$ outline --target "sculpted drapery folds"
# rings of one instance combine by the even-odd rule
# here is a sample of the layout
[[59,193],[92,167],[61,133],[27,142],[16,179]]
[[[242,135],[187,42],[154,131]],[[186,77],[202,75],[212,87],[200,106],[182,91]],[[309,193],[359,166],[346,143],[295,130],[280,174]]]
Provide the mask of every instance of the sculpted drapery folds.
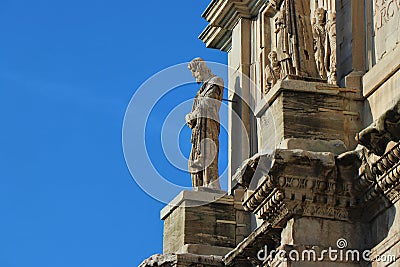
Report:
[[277,82],[279,80],[282,78],[282,71],[281,64],[278,60],[276,51],[271,51],[268,55],[269,62],[270,62],[265,68],[265,86],[264,93],[266,94]]
[[278,11],[275,20],[275,36],[278,59],[281,62],[282,72],[284,76],[289,75],[295,75],[305,77],[319,77],[316,66],[313,50],[313,42],[310,15],[310,0],[285,0],[283,1],[277,1],[278,7]]
[[[313,13],[313,20],[311,23],[311,8],[310,1],[306,0],[274,0],[276,11],[274,18],[275,48],[277,56],[281,69],[281,80],[289,75],[294,75],[304,77],[319,78],[328,81],[329,84],[337,84],[336,76],[336,13],[332,10],[328,11],[321,7],[315,9]],[[265,68],[265,79],[271,79],[265,82],[266,86],[264,92],[268,91],[269,86],[274,83],[269,72],[270,65]]]
[[320,78],[325,79],[327,78],[325,63],[326,49],[325,50],[326,42],[326,27],[325,29],[326,23],[326,11],[322,8],[317,8],[314,13],[313,26],[314,49],[315,59],[316,59],[316,63]]
[[224,86],[221,78],[214,75],[201,58],[196,58],[189,63],[188,68],[192,71],[192,75],[196,78],[197,83],[202,84],[194,100],[191,113],[186,115],[186,123],[192,130],[192,134],[191,139],[192,147],[188,164],[188,169],[191,175],[193,187],[200,187],[200,186],[220,189],[218,170],[219,136],[220,131],[219,116],[219,111],[222,99]]
[[336,48],[337,44],[336,39],[336,13],[334,12],[330,14],[328,21],[326,25],[326,42],[325,47],[326,53],[325,60],[325,64],[327,72],[328,83],[331,84],[337,84],[337,72],[336,67],[337,63],[336,58]]
[[291,55],[291,50],[289,44],[289,36],[287,30],[285,15],[285,12],[279,11],[277,16],[275,20],[275,29],[276,41],[277,53],[277,57],[281,64],[282,70],[284,76],[289,75],[294,75],[295,73],[293,66]]
[[329,13],[329,17],[327,21],[327,13],[325,9],[321,8],[317,8],[314,13],[313,31],[314,45],[314,50],[317,67],[321,79],[327,79],[329,84],[337,84],[336,75],[336,12]]

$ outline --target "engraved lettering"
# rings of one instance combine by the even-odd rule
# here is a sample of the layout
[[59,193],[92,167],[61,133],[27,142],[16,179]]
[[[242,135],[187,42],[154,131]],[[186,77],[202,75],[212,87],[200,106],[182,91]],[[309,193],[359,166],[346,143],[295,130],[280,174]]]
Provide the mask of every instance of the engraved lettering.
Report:
[[388,17],[390,17],[390,18],[394,16],[395,12],[394,0],[390,1],[388,5],[387,10]]
[[400,0],[389,0],[391,1],[385,0],[378,0],[374,1],[374,25],[375,32],[379,31],[379,30],[387,24],[400,10]]

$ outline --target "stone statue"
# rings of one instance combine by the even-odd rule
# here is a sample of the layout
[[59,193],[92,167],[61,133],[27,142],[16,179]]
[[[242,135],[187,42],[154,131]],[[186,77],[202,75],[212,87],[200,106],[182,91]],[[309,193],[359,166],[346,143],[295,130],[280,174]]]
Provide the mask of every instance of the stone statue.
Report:
[[191,175],[193,187],[207,187],[216,189],[220,189],[218,169],[219,135],[220,131],[219,116],[219,111],[222,99],[224,86],[223,81],[220,77],[215,76],[207,66],[203,59],[199,58],[195,58],[189,63],[188,68],[196,79],[197,83],[202,84],[194,100],[191,113],[187,114],[185,118],[187,124],[192,130],[192,134],[191,139],[192,147],[188,164],[188,169]]
[[268,54],[268,58],[270,62],[265,68],[265,88],[264,92],[265,94],[275,85],[277,81],[281,79],[281,73],[282,71],[281,64],[278,60],[276,51],[272,51]]
[[330,14],[328,21],[326,25],[326,40],[325,49],[326,53],[325,58],[325,64],[327,72],[328,83],[331,84],[337,84],[337,72],[336,67],[337,63],[336,58],[336,43],[337,45],[336,38],[336,13],[334,12]]
[[313,50],[312,26],[310,16],[310,0],[284,0],[279,2],[279,6],[277,6],[278,11],[275,20],[276,47],[279,61],[280,61],[284,76],[293,74],[304,77],[319,77],[316,66]]
[[321,8],[317,8],[314,13],[313,28],[314,50],[315,59],[320,78],[325,79],[327,78],[327,73],[325,65],[326,51],[325,53],[326,39],[326,13],[325,9]]
[[283,76],[294,75],[295,71],[293,67],[292,59],[290,53],[291,50],[289,46],[289,36],[287,30],[284,13],[279,11],[275,21],[276,46],[277,48],[277,58],[281,65],[282,71]]

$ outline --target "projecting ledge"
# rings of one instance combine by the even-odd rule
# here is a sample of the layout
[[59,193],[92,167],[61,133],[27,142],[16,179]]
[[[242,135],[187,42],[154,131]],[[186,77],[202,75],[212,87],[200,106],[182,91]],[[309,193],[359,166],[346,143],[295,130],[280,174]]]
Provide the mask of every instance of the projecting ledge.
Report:
[[[260,130],[259,146],[272,149],[277,147],[284,148],[278,144],[287,144],[287,148],[295,148],[322,152],[325,150],[330,152],[339,153],[354,149],[357,144],[355,137],[362,127],[361,114],[363,106],[363,101],[359,96],[359,91],[354,89],[343,88],[325,83],[317,79],[307,79],[290,76],[276,83],[255,108],[255,114],[259,119]],[[340,140],[346,149],[337,149],[329,144],[332,140],[341,147]],[[308,145],[302,140],[312,140],[312,144]]]
[[260,100],[255,109],[255,113],[256,117],[260,117],[268,108],[278,97],[283,91],[292,91],[300,93],[309,93],[331,95],[339,95],[350,99],[362,101],[363,99],[359,98],[358,90],[354,89],[345,88],[330,84],[328,84],[323,81],[318,79],[306,78],[302,78],[294,76],[289,76],[284,79],[278,81],[264,97]]
[[201,190],[190,191],[192,190],[185,190],[181,192],[166,206],[161,210],[160,215],[160,219],[163,220],[167,217],[178,207],[188,207],[188,206],[192,207],[204,205],[210,203],[216,202],[218,203],[233,204],[233,198],[227,195],[225,191],[217,190],[210,190],[208,191],[200,189]]

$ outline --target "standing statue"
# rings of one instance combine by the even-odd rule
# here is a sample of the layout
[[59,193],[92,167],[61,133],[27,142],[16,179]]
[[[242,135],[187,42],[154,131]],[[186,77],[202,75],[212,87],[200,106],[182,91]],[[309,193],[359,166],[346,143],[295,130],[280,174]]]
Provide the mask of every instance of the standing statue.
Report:
[[289,35],[288,35],[284,12],[279,11],[277,16],[275,20],[275,30],[274,32],[276,36],[277,58],[279,62],[280,60],[282,71],[283,76],[292,75],[296,73],[293,67],[293,64],[290,52],[291,50],[289,43]]
[[278,60],[276,51],[272,51],[268,54],[268,58],[270,62],[265,68],[265,86],[264,93],[267,94],[270,89],[277,83],[277,81],[281,79],[281,73],[282,71],[281,64]]
[[275,31],[276,47],[279,61],[280,61],[284,76],[293,74],[304,77],[319,77],[317,70],[313,49],[312,26],[310,16],[310,0],[284,0],[279,2],[276,2],[278,11],[275,20]]
[[220,77],[215,76],[207,66],[203,59],[199,58],[195,58],[189,63],[188,68],[196,79],[198,84],[202,83],[200,88],[195,97],[191,113],[187,114],[185,118],[187,124],[192,130],[192,134],[191,139],[192,147],[188,164],[188,169],[191,175],[193,187],[207,187],[216,189],[220,189],[218,169],[219,135],[220,131],[219,116],[219,111],[222,99],[224,86],[223,81]]
[[336,13],[334,12],[330,14],[328,21],[326,25],[326,41],[325,48],[326,52],[325,59],[325,65],[327,70],[328,82],[330,84],[337,84],[337,71],[336,67],[337,63],[336,58],[336,43],[337,45],[336,38]]
[[314,13],[313,28],[314,50],[315,57],[316,63],[320,78],[325,79],[327,78],[327,74],[325,62],[326,56],[326,48],[325,50],[326,44],[326,12],[324,8],[317,8]]

